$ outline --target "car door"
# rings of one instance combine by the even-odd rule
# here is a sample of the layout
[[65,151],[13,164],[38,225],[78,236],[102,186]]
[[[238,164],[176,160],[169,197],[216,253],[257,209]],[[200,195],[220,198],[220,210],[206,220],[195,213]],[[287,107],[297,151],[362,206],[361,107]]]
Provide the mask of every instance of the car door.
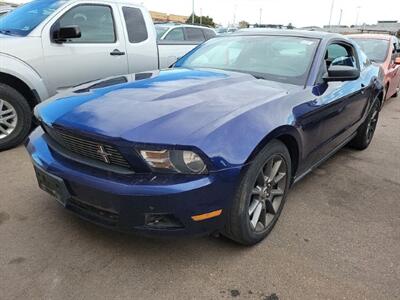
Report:
[[325,58],[321,63],[320,74],[316,85],[313,91],[315,95],[315,99],[306,105],[311,106],[311,110],[302,121],[306,140],[307,138],[306,160],[308,165],[312,165],[318,162],[344,143],[350,138],[362,121],[366,110],[370,93],[369,78],[365,73],[361,71],[361,76],[357,80],[347,81],[327,82],[322,79],[331,65],[350,65],[361,68],[356,50],[351,44],[341,41],[332,43],[327,47]]
[[[109,4],[97,4],[83,3],[81,4],[74,4],[68,7],[49,22],[44,28],[42,34],[42,41],[43,47],[46,78],[51,94],[55,93],[57,89],[73,86],[86,82],[111,76],[126,74],[128,73],[128,68],[124,35],[119,33],[123,32],[116,5]],[[67,40],[61,43],[54,40],[54,33],[62,27],[68,27],[70,26],[78,26],[81,32],[81,37]]]

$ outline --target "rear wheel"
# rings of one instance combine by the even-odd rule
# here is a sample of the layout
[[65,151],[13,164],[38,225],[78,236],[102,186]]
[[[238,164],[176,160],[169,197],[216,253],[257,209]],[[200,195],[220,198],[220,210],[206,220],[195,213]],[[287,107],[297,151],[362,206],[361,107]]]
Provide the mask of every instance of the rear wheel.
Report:
[[367,148],[370,144],[373,138],[375,132],[379,117],[380,107],[380,102],[377,98],[367,118],[364,122],[359,129],[355,138],[351,141],[349,145],[353,148],[359,150],[363,150]]
[[225,234],[230,238],[244,245],[253,245],[261,241],[270,233],[277,221],[283,208],[289,187],[291,175],[291,159],[288,151],[284,144],[279,141],[275,140],[267,145],[256,157],[243,178],[229,214]]
[[0,84],[0,151],[14,147],[22,143],[29,133],[31,126],[31,109],[25,98],[17,91],[8,85]]

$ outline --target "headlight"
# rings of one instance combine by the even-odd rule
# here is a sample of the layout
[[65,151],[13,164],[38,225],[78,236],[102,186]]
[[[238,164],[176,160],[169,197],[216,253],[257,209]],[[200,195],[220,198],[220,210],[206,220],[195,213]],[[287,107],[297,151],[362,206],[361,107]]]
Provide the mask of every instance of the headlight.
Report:
[[190,151],[176,150],[161,150],[157,151],[151,150],[141,150],[140,152],[142,156],[152,169],[162,171],[170,171],[178,173],[189,174],[203,174],[207,172],[206,166],[204,162],[200,156],[194,152]]

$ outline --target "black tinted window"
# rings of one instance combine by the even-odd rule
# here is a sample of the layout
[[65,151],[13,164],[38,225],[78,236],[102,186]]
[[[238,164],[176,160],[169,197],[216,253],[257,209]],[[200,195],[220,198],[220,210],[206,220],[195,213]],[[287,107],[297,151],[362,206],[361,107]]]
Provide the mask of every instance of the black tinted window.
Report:
[[114,43],[116,39],[114,27],[114,22],[111,7],[99,5],[85,5],[87,4],[74,7],[61,17],[56,24],[56,27],[78,26],[81,32],[81,37],[68,40],[67,43]]
[[190,28],[190,27],[185,29],[186,31],[187,40],[190,41],[204,41],[205,39],[205,38],[201,29],[195,28]]
[[206,40],[208,40],[216,36],[216,33],[213,31],[208,29],[204,29],[203,32]]
[[184,41],[184,33],[182,28],[176,28],[172,30],[167,34],[167,35],[164,40],[175,41]]
[[139,43],[144,41],[148,39],[148,34],[146,24],[142,13],[140,9],[135,8],[123,7],[123,12],[126,24],[128,34],[129,42],[132,43]]

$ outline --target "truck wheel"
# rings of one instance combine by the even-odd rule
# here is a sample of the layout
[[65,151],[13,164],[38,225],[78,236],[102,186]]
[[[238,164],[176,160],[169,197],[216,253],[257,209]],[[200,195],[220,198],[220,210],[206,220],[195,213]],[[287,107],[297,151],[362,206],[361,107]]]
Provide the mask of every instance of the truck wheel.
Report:
[[12,148],[22,143],[29,133],[31,126],[32,115],[31,109],[26,99],[15,89],[7,85],[0,83],[0,151]]

